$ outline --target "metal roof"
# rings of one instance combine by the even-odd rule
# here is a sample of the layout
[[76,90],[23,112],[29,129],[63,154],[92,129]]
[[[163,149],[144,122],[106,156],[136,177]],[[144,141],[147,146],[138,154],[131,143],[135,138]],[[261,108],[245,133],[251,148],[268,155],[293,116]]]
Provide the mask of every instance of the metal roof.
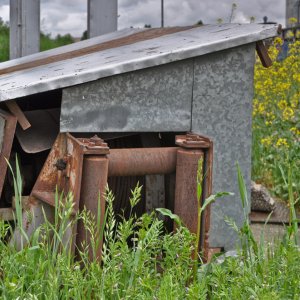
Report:
[[210,25],[195,27],[139,30],[135,29],[127,29],[77,43],[6,62],[0,64],[0,102],[42,92],[62,88],[96,80],[108,76],[155,66],[202,55],[230,48],[276,36],[277,25],[245,24],[222,24],[220,25]]

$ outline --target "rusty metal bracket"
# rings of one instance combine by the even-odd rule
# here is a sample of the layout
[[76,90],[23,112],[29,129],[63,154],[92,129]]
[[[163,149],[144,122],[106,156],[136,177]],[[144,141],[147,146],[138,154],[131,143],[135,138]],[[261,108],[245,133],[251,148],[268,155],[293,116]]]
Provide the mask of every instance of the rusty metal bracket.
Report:
[[263,42],[264,41],[259,41],[257,42],[256,43],[256,51],[261,61],[262,65],[266,68],[272,66],[272,61],[268,53],[268,51],[266,47]]
[[56,188],[58,188],[58,192],[65,193],[71,192],[73,194],[74,202],[74,209],[76,213],[79,208],[79,204],[81,185],[82,173],[84,157],[86,155],[105,155],[109,153],[109,149],[104,141],[96,136],[89,139],[77,138],[68,133],[61,133],[58,136],[51,150],[39,176],[33,188],[30,196],[47,203],[53,207],[55,204],[55,196]]
[[204,136],[195,134],[193,133],[188,133],[185,135],[177,135],[175,139],[175,141],[176,145],[177,145],[184,148],[193,149],[206,149],[210,148],[211,144],[211,140]]

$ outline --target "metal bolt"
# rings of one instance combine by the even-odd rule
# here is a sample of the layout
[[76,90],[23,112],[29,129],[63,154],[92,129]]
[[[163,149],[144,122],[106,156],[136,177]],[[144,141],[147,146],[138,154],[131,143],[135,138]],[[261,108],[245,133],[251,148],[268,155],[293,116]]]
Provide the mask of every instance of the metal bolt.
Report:
[[67,165],[67,161],[63,159],[58,159],[54,165],[59,171],[61,171],[65,170]]
[[96,135],[94,135],[94,136],[90,138],[90,142],[91,141],[95,143],[95,145],[100,145],[104,142],[103,139],[102,139]]
[[101,138],[96,135],[95,135],[89,139],[89,146],[101,146],[105,143],[104,142]]

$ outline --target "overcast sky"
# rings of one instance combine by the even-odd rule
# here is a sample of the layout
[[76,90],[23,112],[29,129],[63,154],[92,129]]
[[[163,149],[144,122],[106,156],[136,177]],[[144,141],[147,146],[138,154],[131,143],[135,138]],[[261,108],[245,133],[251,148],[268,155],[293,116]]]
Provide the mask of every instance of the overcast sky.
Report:
[[[284,24],[285,22],[285,0],[241,0],[237,1],[225,0],[164,0],[165,6],[165,26],[186,25],[194,24],[201,19],[206,24],[216,23],[217,18],[221,18],[227,23],[230,15],[232,3],[236,3],[237,5],[233,21],[245,23],[249,21],[251,16],[255,17],[256,22],[262,22],[263,16],[268,16],[268,20]],[[62,34],[70,33],[76,37],[80,37],[86,29],[87,7],[87,0],[41,0],[41,27],[42,31],[55,35],[59,33]],[[118,5],[118,28],[139,27],[144,27],[144,24],[151,24],[153,28],[160,26],[160,6],[161,0],[119,0]],[[9,0],[0,0],[0,17],[6,21],[9,19]]]

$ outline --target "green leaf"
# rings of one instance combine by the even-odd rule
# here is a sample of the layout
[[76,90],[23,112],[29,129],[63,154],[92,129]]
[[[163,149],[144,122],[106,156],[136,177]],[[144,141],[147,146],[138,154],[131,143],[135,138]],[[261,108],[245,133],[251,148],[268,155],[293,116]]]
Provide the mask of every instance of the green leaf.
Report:
[[170,217],[172,219],[176,222],[179,226],[183,224],[182,223],[178,215],[175,214],[171,212],[171,210],[164,208],[157,208],[156,211],[157,211],[163,215],[164,216]]
[[206,199],[205,200],[201,208],[201,212],[203,212],[209,204],[210,204],[216,201],[216,199],[226,196],[231,195],[229,196],[234,195],[233,193],[229,192],[219,192],[210,196]]
[[248,203],[247,192],[243,176],[241,172],[241,170],[239,165],[238,163],[236,164],[237,168],[238,178],[238,182],[240,194],[241,199],[243,208],[248,207]]

